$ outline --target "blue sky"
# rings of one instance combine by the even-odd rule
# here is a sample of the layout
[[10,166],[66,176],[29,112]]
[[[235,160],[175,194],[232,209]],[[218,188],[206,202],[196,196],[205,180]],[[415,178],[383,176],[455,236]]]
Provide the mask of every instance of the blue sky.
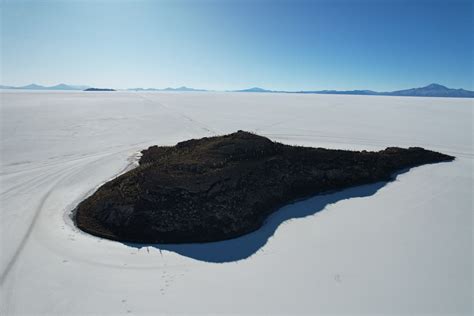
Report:
[[297,90],[326,89],[370,89],[382,91],[416,87],[435,82],[456,88],[474,89],[473,76],[473,1],[381,1],[346,0],[341,1],[142,1],[7,1],[2,2],[2,85],[21,85],[33,82],[46,85],[64,83],[116,88],[186,86],[213,89],[237,89],[257,86],[273,89]]

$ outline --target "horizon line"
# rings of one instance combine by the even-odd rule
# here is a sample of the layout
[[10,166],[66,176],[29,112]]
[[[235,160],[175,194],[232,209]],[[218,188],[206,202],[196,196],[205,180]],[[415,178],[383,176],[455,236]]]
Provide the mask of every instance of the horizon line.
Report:
[[70,89],[73,90],[82,90],[88,88],[94,88],[105,89],[107,88],[121,91],[126,90],[157,90],[155,91],[170,90],[187,89],[199,91],[220,92],[238,92],[248,90],[261,90],[260,92],[290,93],[307,92],[348,92],[352,91],[382,93],[386,93],[412,89],[430,87],[428,86],[436,85],[445,87],[449,89],[473,92],[473,90],[462,88],[450,88],[445,85],[434,82],[417,87],[411,87],[393,90],[379,91],[365,88],[355,89],[338,89],[334,88],[328,89],[319,89],[315,88],[306,90],[302,89],[292,90],[271,89],[263,88],[260,86],[247,86],[247,88],[237,89],[218,89],[196,88],[185,85],[180,85],[175,87],[171,86],[168,86],[164,88],[148,87],[120,88],[114,88],[109,86],[105,87],[101,87],[84,84],[70,84],[62,82],[51,85],[44,85],[33,82],[33,83],[18,86],[0,83],[1,89],[9,88],[18,89],[24,88],[30,86],[36,86],[44,88],[53,88],[59,86],[67,86],[72,88],[76,87],[78,89]]

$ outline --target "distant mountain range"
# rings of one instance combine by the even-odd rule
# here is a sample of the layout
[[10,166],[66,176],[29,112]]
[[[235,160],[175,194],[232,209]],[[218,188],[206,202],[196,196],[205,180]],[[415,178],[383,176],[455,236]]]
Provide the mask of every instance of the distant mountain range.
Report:
[[461,89],[450,89],[445,86],[437,84],[431,84],[425,87],[394,91],[393,92],[381,93],[386,95],[403,96],[424,96],[445,97],[466,97],[470,98],[474,97],[474,91],[472,91]]
[[63,83],[53,86],[45,86],[34,84],[32,84],[24,86],[17,87],[0,85],[0,89],[12,89],[33,90],[83,90],[89,88],[90,88],[90,86],[80,85],[68,85]]
[[[434,83],[424,87],[393,91],[389,92],[380,92],[369,90],[348,90],[344,91],[336,90],[293,91],[285,91],[269,90],[257,87],[240,90],[233,90],[228,92],[272,93],[289,93],[312,94],[328,94],[351,95],[368,95],[391,96],[412,96],[435,97],[449,97],[474,98],[474,91],[462,89],[452,89],[442,85]],[[35,84],[30,84],[30,85],[18,87],[6,86],[0,86],[0,89],[14,89],[37,90],[83,90],[90,89],[90,86],[80,85],[74,85],[60,84],[53,86],[43,86]],[[173,88],[169,87],[164,89],[152,88],[138,88],[126,89],[129,91],[160,91],[183,92],[191,92],[210,91],[203,89],[198,89],[181,86],[183,87]]]
[[268,92],[284,92],[282,91],[277,91],[267,90],[262,88],[256,87],[252,87],[254,88],[242,89],[244,90],[239,90],[229,91],[232,92],[257,92],[261,93]]
[[344,91],[332,90],[300,91],[282,91],[268,90],[257,87],[241,90],[235,90],[232,92],[245,92],[268,93],[291,93],[314,94],[330,94],[353,95],[374,95],[397,96],[413,96],[436,97],[451,97],[474,98],[474,91],[472,91],[461,89],[452,89],[442,85],[434,83],[424,87],[388,92],[378,92],[370,90],[348,90]]
[[201,89],[196,89],[183,86],[182,87],[176,88],[172,88],[170,87],[162,89],[154,88],[134,88],[128,89],[126,90],[133,91],[167,91],[186,92],[207,91],[209,90]]

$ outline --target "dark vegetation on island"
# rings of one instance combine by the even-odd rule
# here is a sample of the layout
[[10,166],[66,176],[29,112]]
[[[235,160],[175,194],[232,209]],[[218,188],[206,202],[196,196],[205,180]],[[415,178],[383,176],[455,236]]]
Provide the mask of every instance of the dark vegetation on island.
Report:
[[116,91],[115,89],[105,88],[88,88],[86,89],[82,90],[84,91]]
[[336,150],[285,145],[251,133],[239,131],[229,135],[183,141],[172,147],[153,146],[143,151],[138,167],[104,184],[93,194],[78,205],[75,214],[76,223],[79,228],[94,235],[124,242],[155,243],[187,243],[216,241],[237,237],[258,229],[269,215],[280,207],[297,199],[359,185],[391,180],[393,173],[419,165],[453,160],[454,157],[416,147],[406,149],[391,147],[377,152]]

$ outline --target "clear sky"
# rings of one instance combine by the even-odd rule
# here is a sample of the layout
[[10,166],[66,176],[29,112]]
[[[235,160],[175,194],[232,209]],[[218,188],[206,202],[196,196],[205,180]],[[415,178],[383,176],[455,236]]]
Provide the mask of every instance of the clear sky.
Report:
[[237,89],[257,86],[271,89],[294,90],[338,89],[370,89],[384,91],[422,86],[435,82],[455,88],[473,89],[473,1],[446,0],[442,1],[363,0],[329,1],[230,1],[35,1],[3,0],[2,5],[1,82],[5,85],[24,85],[32,82],[45,85],[64,83],[116,88],[186,86],[211,89]]

